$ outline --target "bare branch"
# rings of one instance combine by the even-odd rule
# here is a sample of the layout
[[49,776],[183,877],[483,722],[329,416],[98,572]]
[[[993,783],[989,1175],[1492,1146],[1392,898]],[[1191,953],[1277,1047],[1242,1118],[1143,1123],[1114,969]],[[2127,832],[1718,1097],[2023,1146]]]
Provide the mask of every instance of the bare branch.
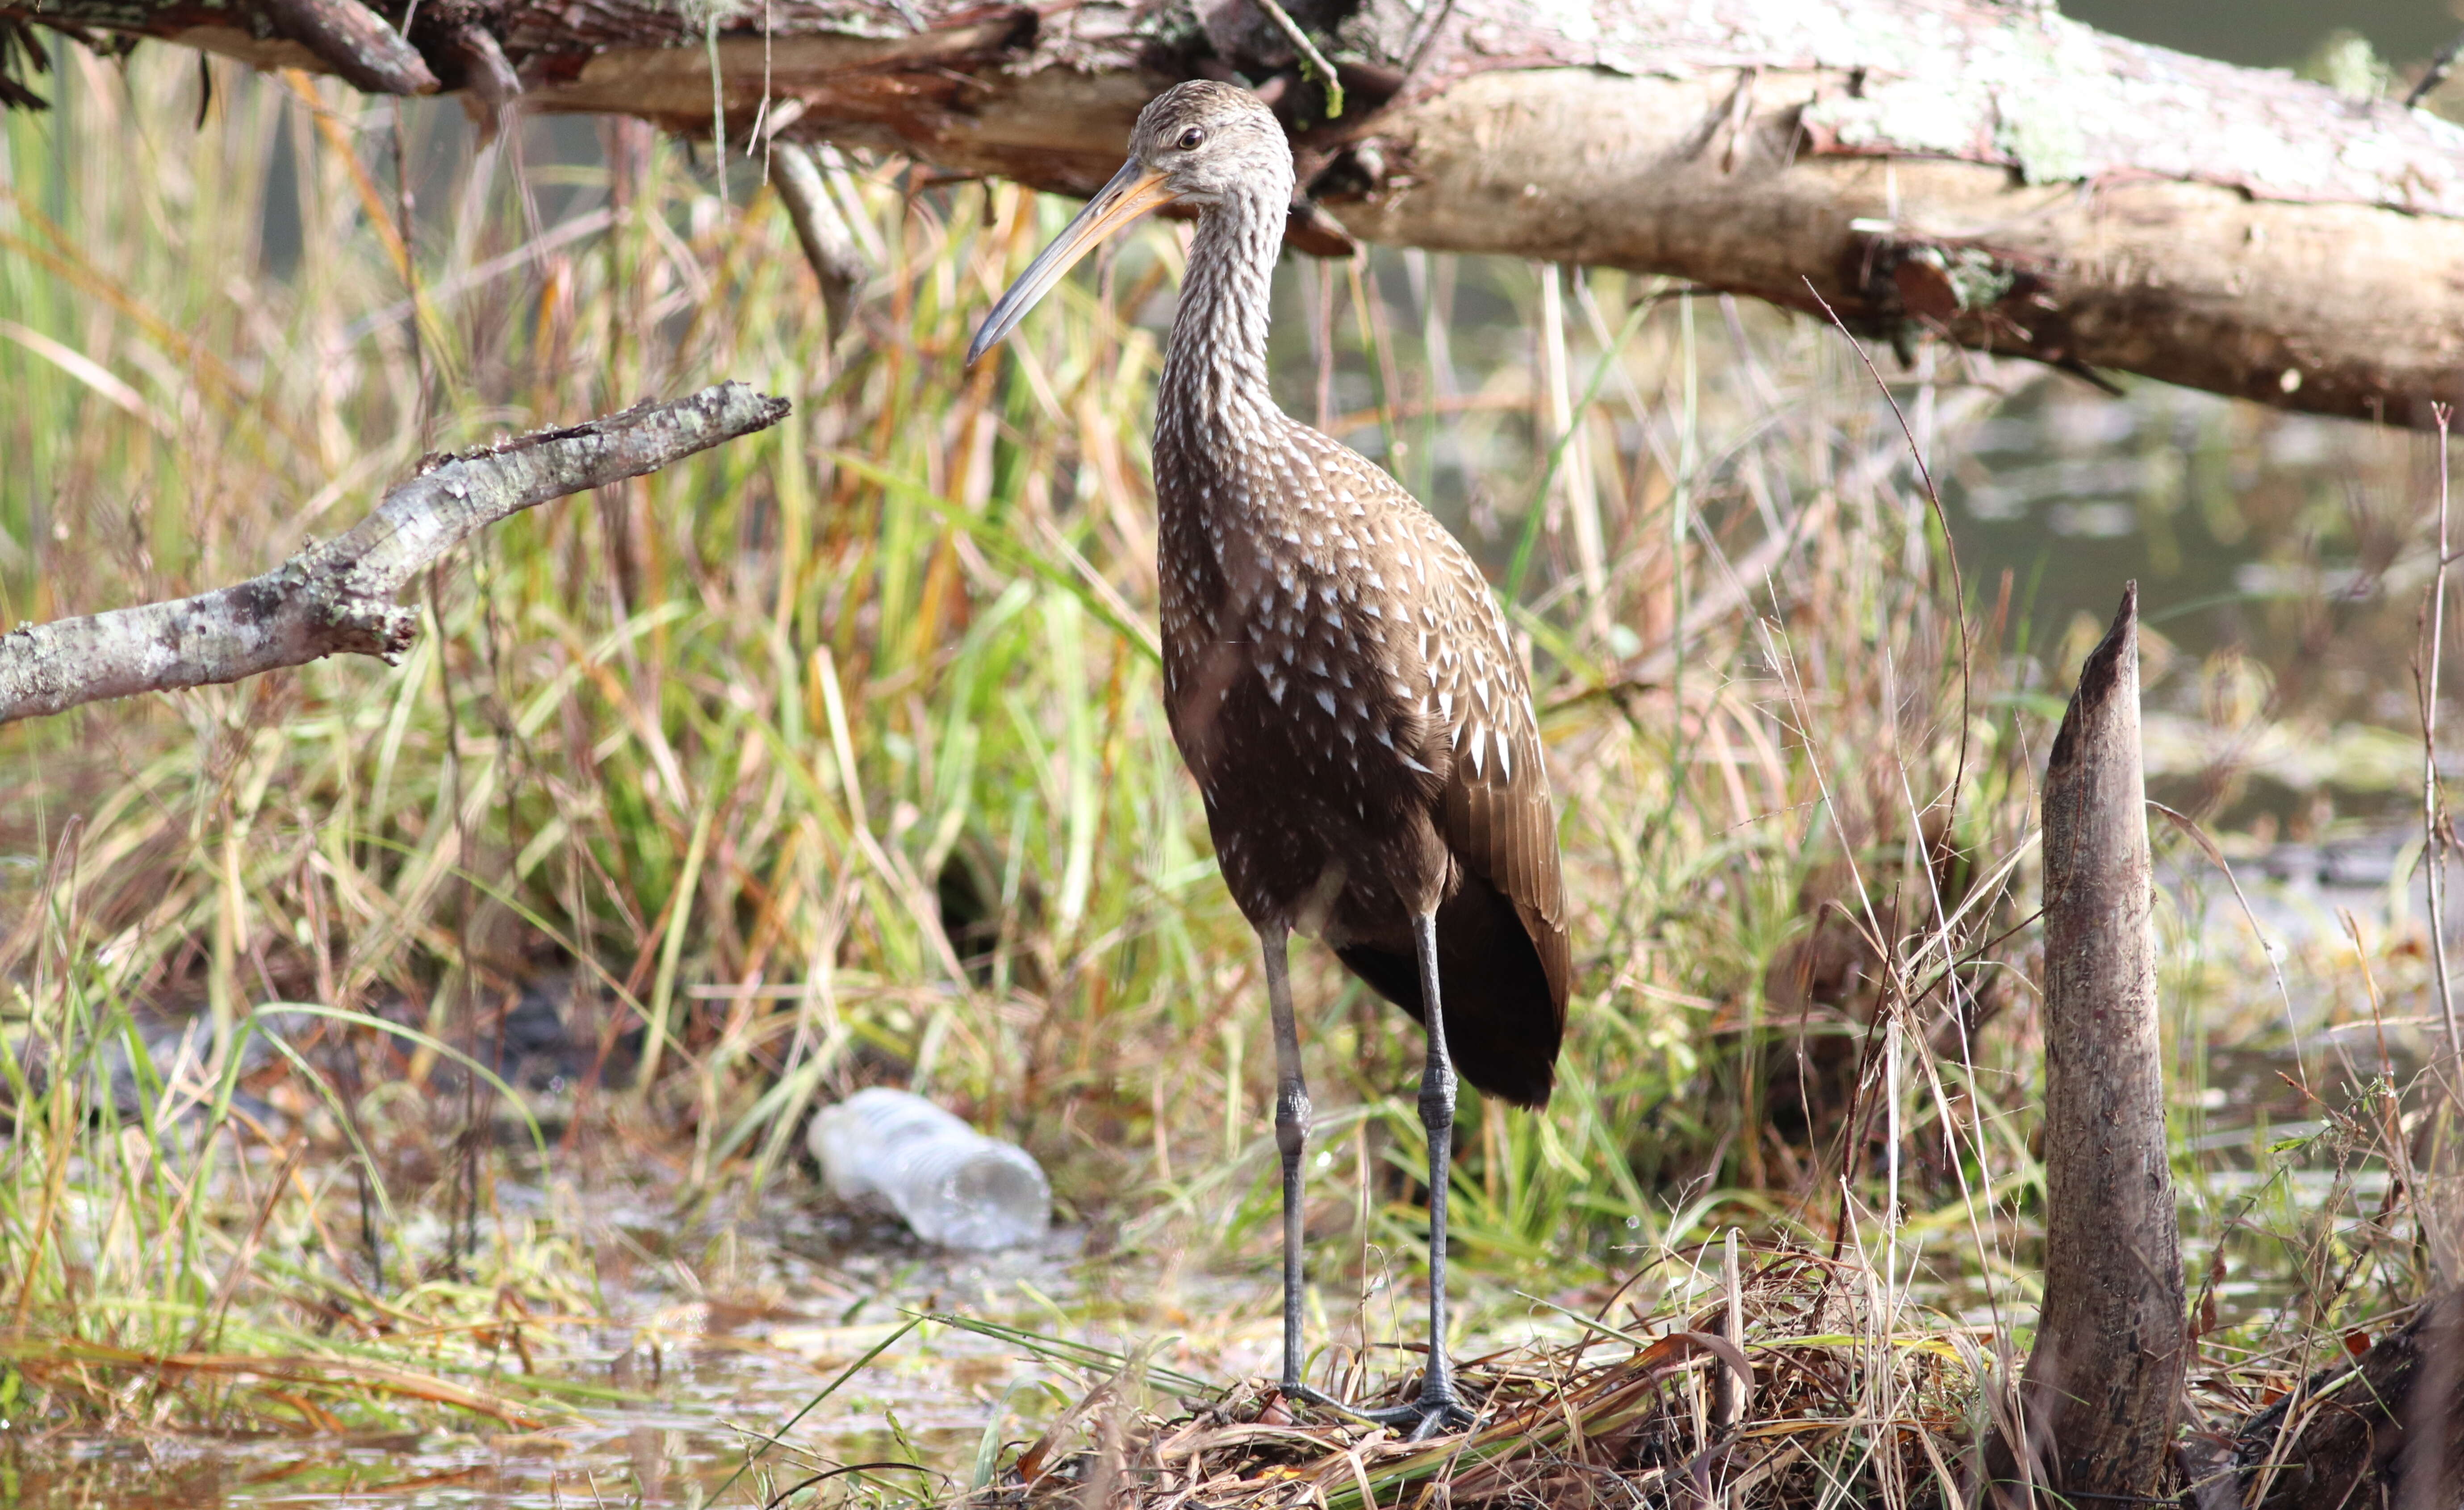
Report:
[[2443,794],[2438,773],[2437,720],[2450,552],[2449,433],[2453,411],[2443,403],[2431,405],[2438,436],[2437,557],[2431,583],[2423,607],[2423,665],[2415,667],[2423,750],[2423,803],[2426,882],[2433,974],[2451,1061],[2439,1072],[2453,1097],[2456,1071],[2464,1065],[2464,1038],[2459,1033],[2447,951],[2446,888],[2451,825],[2442,822]]
[[854,291],[868,273],[864,258],[830,195],[813,149],[795,142],[779,142],[773,146],[772,164],[775,186],[807,260],[820,281],[832,337],[846,332]]
[[469,455],[437,459],[388,492],[376,510],[341,538],[306,546],[274,570],[248,581],[194,597],[18,628],[0,638],[0,724],[103,699],[231,681],[347,651],[393,660],[412,644],[418,614],[392,600],[405,581],[474,533],[514,514],[561,497],[664,468],[687,456],[778,422],[790,405],[739,383],[726,383],[671,403],[643,405],[577,427],[535,432]]

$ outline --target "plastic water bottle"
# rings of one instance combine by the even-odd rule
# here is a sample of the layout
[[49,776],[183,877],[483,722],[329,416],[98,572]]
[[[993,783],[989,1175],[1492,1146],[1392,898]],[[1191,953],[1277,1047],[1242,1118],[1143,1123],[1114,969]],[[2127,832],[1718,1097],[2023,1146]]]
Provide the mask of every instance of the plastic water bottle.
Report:
[[1046,1176],[1033,1158],[1014,1144],[987,1137],[931,1102],[903,1090],[872,1086],[815,1114],[808,1130],[808,1144],[835,1195],[853,1204],[892,1210],[925,1241],[958,1249],[987,1250],[1014,1246],[1040,1238],[1048,1224],[1050,1193]]

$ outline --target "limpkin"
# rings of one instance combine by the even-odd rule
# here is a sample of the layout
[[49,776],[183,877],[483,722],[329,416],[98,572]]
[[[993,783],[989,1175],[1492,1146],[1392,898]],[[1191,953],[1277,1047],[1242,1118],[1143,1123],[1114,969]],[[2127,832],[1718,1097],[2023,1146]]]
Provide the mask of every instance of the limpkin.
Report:
[[1467,552],[1381,468],[1280,411],[1268,391],[1268,289],[1295,186],[1292,155],[1277,119],[1251,93],[1199,80],[1171,88],[1140,113],[1129,161],[994,306],[968,353],[978,361],[1097,242],[1151,208],[1175,202],[1197,207],[1198,224],[1163,367],[1154,442],[1166,700],[1174,738],[1200,789],[1221,869],[1263,947],[1279,1080],[1275,1124],[1283,1175],[1284,1323],[1281,1389],[1295,1398],[1340,1407],[1304,1382],[1302,1344],[1302,1159],[1310,1118],[1287,968],[1291,931],[1322,937],[1347,968],[1427,1027],[1419,1102],[1429,1148],[1429,1346],[1416,1401],[1371,1416],[1421,1436],[1467,1423],[1445,1351],[1447,1201],[1457,1066],[1476,1088],[1532,1108],[1550,1099],[1571,965],[1552,807],[1525,671],[1487,582]]

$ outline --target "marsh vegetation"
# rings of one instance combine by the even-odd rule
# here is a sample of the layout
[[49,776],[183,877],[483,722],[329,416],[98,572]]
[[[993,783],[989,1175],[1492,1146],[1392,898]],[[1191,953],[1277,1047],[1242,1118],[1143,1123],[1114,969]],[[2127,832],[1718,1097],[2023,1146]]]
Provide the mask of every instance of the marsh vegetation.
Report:
[[[775,429],[491,532],[420,594],[426,631],[399,667],[355,660],[1,729],[0,1473],[24,1503],[451,1494],[508,1502],[942,1500],[1125,1429],[1131,1411],[1262,1374],[1274,1339],[1272,1073],[1250,934],[1223,893],[1159,705],[1146,413],[1184,242],[1161,223],[1058,294],[1003,363],[960,367],[972,320],[1070,207],[890,162],[845,164],[832,187],[873,273],[835,337],[758,157],[725,162],[633,126],[535,122],[483,146],[453,112],[145,50],[117,63],[64,47],[55,113],[0,116],[0,615],[20,624],[237,580],[351,519],[423,456],[737,377],[795,401]],[[2447,1184],[2424,1065],[2442,1041],[2422,907],[2414,624],[2433,565],[2434,449],[2421,439],[2145,387],[2115,400],[2041,369],[1924,348],[1906,371],[1877,350],[1903,425],[1841,332],[1640,277],[1385,252],[1279,272],[1277,376],[1285,405],[1385,463],[1476,550],[1528,640],[1561,817],[1578,974],[1570,1042],[1547,1116],[1466,1104],[1452,1191],[1462,1354],[1583,1377],[1583,1341],[1645,1357],[1672,1330],[1720,1329],[1732,1229],[1763,1433],[1729,1464],[1752,1503],[1930,1502],[2026,1348],[2041,1245],[2034,789],[2071,679],[2127,575],[2141,579],[2159,867],[2167,1046],[2203,1409],[2234,1421],[2431,1290]],[[1311,1174],[1316,1368],[1364,1387],[1400,1372],[1420,1223],[1416,1040],[1385,1007],[1307,952],[1295,978],[1323,1137]],[[1029,1148],[1050,1171],[1065,1229],[1045,1252],[960,1263],[825,1205],[801,1156],[807,1112],[872,1083],[908,1083]],[[1698,1430],[1722,1408],[1716,1364],[1669,1352],[1625,1426]],[[1294,1481],[1211,1443],[1222,1484]],[[1129,1361],[1114,1409],[1078,1409]]]

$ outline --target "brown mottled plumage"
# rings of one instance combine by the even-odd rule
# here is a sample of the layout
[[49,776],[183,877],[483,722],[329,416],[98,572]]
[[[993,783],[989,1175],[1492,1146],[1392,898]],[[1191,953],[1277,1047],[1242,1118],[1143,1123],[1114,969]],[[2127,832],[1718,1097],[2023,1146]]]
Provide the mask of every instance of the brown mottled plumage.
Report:
[[1417,1017],[1421,1007],[1409,919],[1435,907],[1448,1044],[1473,1085],[1529,1106],[1549,1100],[1570,970],[1552,810],[1526,678],[1487,585],[1463,548],[1382,470],[1246,393],[1213,410],[1181,404],[1187,365],[1212,344],[1184,318],[1166,364],[1155,446],[1166,690],[1175,737],[1200,787],[1225,881],[1247,917],[1322,937],[1358,975]]
[[1196,204],[1199,220],[1161,379],[1155,444],[1166,693],[1174,736],[1201,791],[1225,883],[1265,945],[1281,1074],[1277,1128],[1286,1174],[1286,1390],[1313,1398],[1299,1380],[1299,1165],[1309,1114],[1283,959],[1289,931],[1316,934],[1360,977],[1422,1021],[1431,984],[1441,1005],[1420,1095],[1432,1152],[1432,1353],[1419,1402],[1396,1413],[1421,1433],[1462,1421],[1442,1346],[1444,1200],[1455,1066],[1478,1088],[1533,1107],[1549,1100],[1567,1002],[1570,958],[1552,807],[1526,675],[1489,587],[1466,551],[1380,467],[1280,412],[1268,390],[1265,357],[1269,282],[1294,182],[1289,147],[1273,116],[1246,90],[1195,81],[1163,94],[1140,115],[1130,162],[988,316],[970,360],[1000,339],[1102,233],[1161,202]]

